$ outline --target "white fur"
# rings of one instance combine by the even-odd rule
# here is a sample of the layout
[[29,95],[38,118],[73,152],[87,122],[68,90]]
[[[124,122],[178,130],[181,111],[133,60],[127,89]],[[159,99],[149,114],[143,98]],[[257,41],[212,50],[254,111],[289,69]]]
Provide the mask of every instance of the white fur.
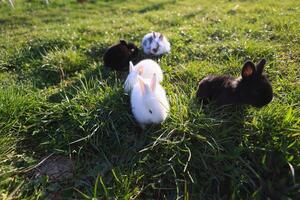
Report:
[[169,110],[169,104],[167,98],[166,93],[162,86],[158,83],[156,79],[156,75],[154,74],[151,80],[147,79],[143,79],[142,77],[138,76],[138,82],[134,86],[131,95],[131,106],[132,112],[136,120],[143,129],[146,124],[153,124],[151,123],[157,124],[162,123],[166,118],[168,114]]
[[129,94],[132,89],[137,81],[138,81],[138,75],[145,79],[151,79],[154,73],[155,75],[156,73],[157,81],[160,82],[163,80],[163,74],[161,69],[159,65],[154,61],[150,59],[146,59],[139,62],[139,63],[134,66],[133,65],[131,61],[130,62],[130,68],[129,73],[127,77],[125,82],[124,87],[125,92]]
[[142,43],[143,49],[145,54],[151,54],[157,56],[167,53],[169,53],[171,49],[170,44],[168,40],[165,36],[160,33],[156,32],[152,32],[147,34],[143,37]]
[[231,82],[231,86],[234,88],[236,88],[239,83],[242,79],[242,77],[238,77],[240,78],[237,78]]

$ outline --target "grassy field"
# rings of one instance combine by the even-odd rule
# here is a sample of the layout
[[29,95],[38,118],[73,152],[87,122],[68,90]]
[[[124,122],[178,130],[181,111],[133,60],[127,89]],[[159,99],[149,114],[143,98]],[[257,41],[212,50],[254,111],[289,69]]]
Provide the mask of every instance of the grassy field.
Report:
[[[143,1],[123,0],[89,1],[81,5],[74,0],[52,0],[48,6],[40,0],[15,1],[15,8],[11,8],[6,1],[0,1],[0,199],[197,199],[296,199],[300,194],[300,23],[300,2],[294,0],[276,1],[243,0],[213,1],[199,0],[167,1],[151,0]],[[166,89],[171,105],[170,115],[161,126],[148,126],[144,132],[140,130],[131,113],[129,99],[122,87],[127,74],[113,72],[103,68],[102,57],[105,50],[121,38],[140,44],[143,35],[152,30],[163,32],[169,39],[172,47],[171,53],[157,59],[165,74],[163,85]],[[266,72],[273,86],[274,99],[268,106],[258,109],[247,106],[227,106],[221,109],[212,105],[203,106],[196,101],[195,96],[198,81],[209,74],[228,74],[239,76],[243,62],[249,59],[257,62],[263,57],[267,59]],[[141,53],[139,59],[147,57]]]

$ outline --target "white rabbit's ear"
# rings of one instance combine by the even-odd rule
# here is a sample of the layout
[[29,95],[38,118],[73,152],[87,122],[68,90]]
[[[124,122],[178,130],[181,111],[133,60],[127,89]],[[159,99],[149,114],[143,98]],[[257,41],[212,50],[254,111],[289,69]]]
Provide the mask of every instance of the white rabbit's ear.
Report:
[[129,61],[129,72],[132,72],[134,70],[134,66],[132,62],[133,61]]
[[150,83],[150,88],[152,92],[154,92],[156,88],[157,80],[156,74],[154,73]]
[[156,37],[155,32],[152,32],[153,38],[155,38]]
[[151,90],[148,84],[146,83],[145,83],[144,79],[140,76],[138,74],[138,80],[139,84],[142,94],[143,95],[151,93]]
[[146,90],[146,84],[141,76],[138,76],[138,80],[141,91],[143,95],[145,94]]
[[161,34],[160,33],[159,39],[162,40],[163,39],[163,35]]
[[142,75],[144,71],[144,67],[142,66],[140,66],[137,71],[138,71],[138,74],[141,75]]

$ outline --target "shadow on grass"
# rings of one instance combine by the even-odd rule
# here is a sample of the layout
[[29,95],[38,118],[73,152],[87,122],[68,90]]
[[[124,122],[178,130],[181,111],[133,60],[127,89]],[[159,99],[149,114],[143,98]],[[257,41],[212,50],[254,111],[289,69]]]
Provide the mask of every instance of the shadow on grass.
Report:
[[[103,176],[107,182],[112,176],[107,174],[114,167],[118,166],[122,168],[126,166],[132,167],[136,161],[136,154],[143,144],[137,139],[140,133],[132,117],[130,107],[128,103],[128,96],[123,95],[123,89],[117,86],[114,80],[118,75],[114,74],[106,78],[106,83],[101,83],[101,81],[95,81],[93,71],[89,71],[90,76],[81,81],[81,86],[78,82],[76,97],[67,101],[62,102],[56,106],[48,105],[42,108],[41,114],[35,113],[35,118],[23,125],[29,127],[24,134],[24,139],[17,144],[17,151],[29,157],[39,160],[51,153],[55,152],[55,155],[69,155],[75,162],[75,170],[73,179],[69,182],[65,180],[55,182],[45,181],[38,185],[40,179],[31,179],[32,187],[43,187],[47,195],[52,195],[51,190],[55,183],[58,188],[57,192],[70,192],[70,187],[75,187],[78,189],[86,189],[88,184],[93,188],[94,179],[99,174]],[[109,84],[110,81],[111,87],[102,84]],[[67,191],[62,188],[69,188]]]
[[20,48],[15,50],[14,54],[8,57],[3,67],[7,70],[16,72],[20,81],[29,80],[33,82],[38,88],[42,88],[49,85],[55,85],[61,81],[61,71],[48,68],[43,66],[43,57],[50,52],[58,51],[62,49],[67,48],[70,46],[69,42],[62,39],[41,39],[37,38],[37,39],[30,40],[23,44]]
[[[62,39],[35,39],[27,42],[19,49],[4,62],[3,69],[16,72],[20,81],[31,81],[35,87],[42,89],[46,87],[56,85],[67,78],[74,76],[74,74],[82,70],[86,67],[90,65],[92,61],[102,61],[102,57],[108,45],[100,43],[91,46],[91,48],[85,52],[80,52],[80,49],[76,49],[75,47],[70,48],[70,42]],[[85,75],[89,76],[91,75],[87,74]]]
[[140,13],[144,13],[148,12],[153,11],[164,9],[166,5],[171,4],[175,4],[176,2],[176,0],[170,0],[172,1],[167,1],[153,4],[145,7],[139,10],[138,12]]
[[113,86],[116,82],[118,80],[125,80],[127,75],[127,72],[121,72],[113,71],[107,68],[106,68],[102,65],[97,64],[95,69],[91,69],[85,70],[85,71],[82,76],[82,78],[79,78],[75,80],[66,86],[62,88],[56,93],[55,93],[48,97],[48,100],[53,103],[58,103],[60,102],[67,97],[68,99],[72,99],[78,92],[83,83],[83,81],[87,81],[92,80],[92,79],[97,80],[101,83],[102,82],[104,82],[110,86]]
[[7,29],[14,28],[16,26],[24,26],[29,27],[33,26],[33,23],[31,19],[27,17],[14,16],[14,18],[8,19],[9,18],[5,19],[5,18],[0,20],[0,24],[4,26],[6,26]]
[[[192,140],[192,148],[199,156],[195,157],[191,161],[190,165],[194,168],[192,173],[197,177],[194,185],[193,183],[191,189],[195,194],[200,193],[204,190],[203,189],[221,199],[230,199],[234,189],[239,180],[232,179],[233,175],[241,173],[236,167],[238,162],[238,158],[241,150],[240,145],[243,139],[242,131],[236,131],[239,130],[243,130],[243,125],[245,122],[245,107],[243,106],[228,105],[219,107],[212,103],[206,105],[202,105],[201,108],[206,119],[210,121],[208,127],[201,131],[206,138],[208,143],[204,146],[196,140]],[[201,181],[201,177],[210,177],[204,183]]]
[[96,43],[94,44],[93,44],[87,49],[85,53],[89,58],[93,59],[93,60],[98,62],[103,61],[103,57],[105,52],[109,47],[113,45],[113,44],[100,43]]
[[46,54],[50,51],[55,49],[59,49],[68,47],[70,45],[69,42],[61,39],[38,39],[40,38],[36,39],[30,40],[23,44],[21,48],[20,49],[16,49],[14,54],[9,57],[4,67],[5,67],[9,70],[21,71],[24,70],[31,68],[31,65],[35,64],[36,59],[38,61]]
[[[199,140],[192,140],[191,149],[193,155],[193,150],[197,156],[194,155],[190,162],[190,171],[193,177],[197,177],[195,182],[191,186],[191,190],[195,194],[201,194],[204,190],[210,194],[214,194],[221,199],[232,199],[232,197],[247,198],[252,194],[258,199],[265,199],[269,198],[274,199],[286,197],[295,198],[297,191],[297,185],[294,185],[295,180],[291,174],[286,173],[290,171],[290,167],[285,157],[287,153],[271,144],[272,138],[265,140],[264,146],[271,145],[266,149],[260,148],[256,143],[264,141],[263,137],[253,130],[247,129],[245,124],[249,123],[249,114],[247,110],[247,106],[229,106],[217,107],[211,103],[202,107],[203,113],[208,119],[213,120],[216,125],[211,124],[210,127],[203,130],[204,135],[209,141],[208,146],[197,142]],[[206,181],[201,181],[202,177],[206,177]],[[211,132],[206,135],[205,131]]]
[[[161,152],[160,157],[154,156],[147,161],[143,171],[152,171],[152,173],[147,175],[147,180],[154,186],[149,188],[148,194],[154,194],[151,196],[143,196],[143,198],[158,198],[165,196],[171,199],[177,198],[175,194],[171,190],[176,188],[178,192],[177,195],[186,195],[186,191],[190,194],[191,199],[208,198],[204,193],[214,194],[214,197],[221,199],[229,198],[237,181],[231,179],[231,175],[238,173],[235,169],[240,146],[243,138],[242,134],[238,130],[242,130],[245,118],[245,107],[241,106],[225,106],[221,108],[211,104],[202,106],[195,100],[191,100],[187,108],[189,113],[187,121],[183,121],[179,127],[168,128],[165,133],[159,132],[162,135],[155,136],[153,144],[144,150],[150,155],[154,155],[158,152]],[[196,111],[200,108],[200,112]]]

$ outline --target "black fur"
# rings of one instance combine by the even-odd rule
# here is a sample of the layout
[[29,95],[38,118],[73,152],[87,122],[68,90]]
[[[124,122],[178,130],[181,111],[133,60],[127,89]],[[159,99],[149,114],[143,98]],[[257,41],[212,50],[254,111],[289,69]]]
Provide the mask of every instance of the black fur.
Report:
[[138,50],[137,46],[132,43],[128,43],[124,40],[120,40],[120,43],[110,47],[105,53],[103,59],[105,68],[106,67],[108,67],[114,70],[123,71],[128,71],[129,69],[129,61],[133,60],[138,54]]
[[259,64],[255,67],[254,63],[248,60],[244,65],[242,71],[242,77],[238,78],[235,78],[231,76],[208,76],[199,82],[197,93],[197,98],[207,104],[210,101],[215,101],[217,105],[238,104],[247,104],[251,105],[255,107],[261,107],[268,104],[272,100],[273,96],[272,86],[265,75],[263,74],[263,70],[266,60],[262,59]]

